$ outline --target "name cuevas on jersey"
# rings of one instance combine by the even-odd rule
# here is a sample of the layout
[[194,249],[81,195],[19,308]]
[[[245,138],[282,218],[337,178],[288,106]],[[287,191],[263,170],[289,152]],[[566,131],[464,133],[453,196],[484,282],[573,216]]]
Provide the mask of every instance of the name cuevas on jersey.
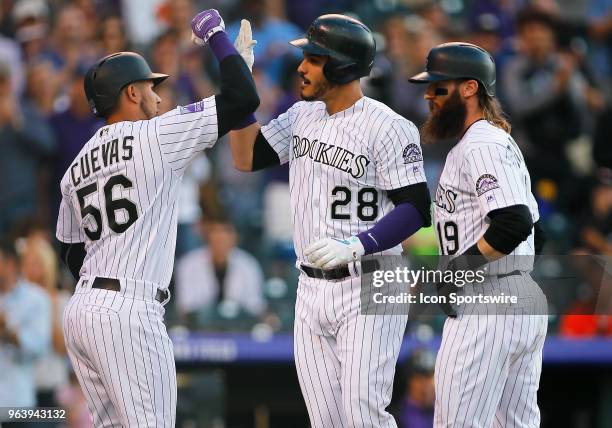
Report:
[[70,175],[73,186],[77,186],[92,175],[119,162],[120,160],[127,161],[132,159],[133,155],[133,136],[123,136],[121,146],[119,144],[119,139],[114,139],[94,147],[77,158],[70,168]]

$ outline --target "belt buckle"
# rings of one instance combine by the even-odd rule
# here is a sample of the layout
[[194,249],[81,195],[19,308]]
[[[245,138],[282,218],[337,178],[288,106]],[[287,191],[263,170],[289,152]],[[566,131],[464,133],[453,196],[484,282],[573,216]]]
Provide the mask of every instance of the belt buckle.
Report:
[[341,269],[337,267],[334,268],[326,270],[322,270],[324,277],[327,281],[335,282],[339,282],[344,280],[351,275],[345,276],[341,275],[345,272],[341,272]]

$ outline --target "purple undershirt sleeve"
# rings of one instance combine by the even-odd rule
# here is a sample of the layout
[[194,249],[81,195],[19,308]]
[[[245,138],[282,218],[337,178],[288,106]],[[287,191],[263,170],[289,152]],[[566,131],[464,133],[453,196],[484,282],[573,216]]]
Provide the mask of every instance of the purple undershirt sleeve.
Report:
[[416,208],[410,202],[405,202],[398,205],[381,219],[371,228],[357,235],[364,247],[366,255],[392,248],[399,244],[420,229],[423,225],[423,218]]
[[239,55],[239,54],[225,32],[221,31],[212,36],[208,41],[208,43],[219,63],[228,56],[233,55]]

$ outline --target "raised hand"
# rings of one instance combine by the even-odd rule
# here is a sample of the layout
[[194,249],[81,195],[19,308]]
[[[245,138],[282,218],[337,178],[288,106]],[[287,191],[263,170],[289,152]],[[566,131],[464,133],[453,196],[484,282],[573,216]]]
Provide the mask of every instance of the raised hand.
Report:
[[208,9],[197,14],[191,21],[192,35],[192,40],[195,44],[202,45],[206,44],[214,35],[225,30],[225,25],[223,20],[219,13],[216,9]]
[[253,49],[257,42],[256,40],[253,40],[252,35],[251,25],[249,21],[245,19],[242,19],[239,33],[234,43],[235,48],[242,57],[252,73],[252,69],[254,62],[254,53]]

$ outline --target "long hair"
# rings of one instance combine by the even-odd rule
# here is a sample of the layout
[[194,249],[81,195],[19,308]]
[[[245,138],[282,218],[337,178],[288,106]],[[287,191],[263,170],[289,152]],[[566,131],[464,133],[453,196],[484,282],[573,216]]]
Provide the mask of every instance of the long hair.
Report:
[[21,249],[21,253],[22,271],[25,278],[30,281],[43,287],[47,291],[49,292],[57,288],[59,274],[57,262],[57,256],[52,246],[43,238],[34,236],[26,239]]
[[500,128],[509,133],[511,132],[511,127],[501,106],[497,100],[487,94],[483,86],[479,84],[477,95],[478,96],[479,106],[481,108],[484,119],[486,120],[495,126]]

